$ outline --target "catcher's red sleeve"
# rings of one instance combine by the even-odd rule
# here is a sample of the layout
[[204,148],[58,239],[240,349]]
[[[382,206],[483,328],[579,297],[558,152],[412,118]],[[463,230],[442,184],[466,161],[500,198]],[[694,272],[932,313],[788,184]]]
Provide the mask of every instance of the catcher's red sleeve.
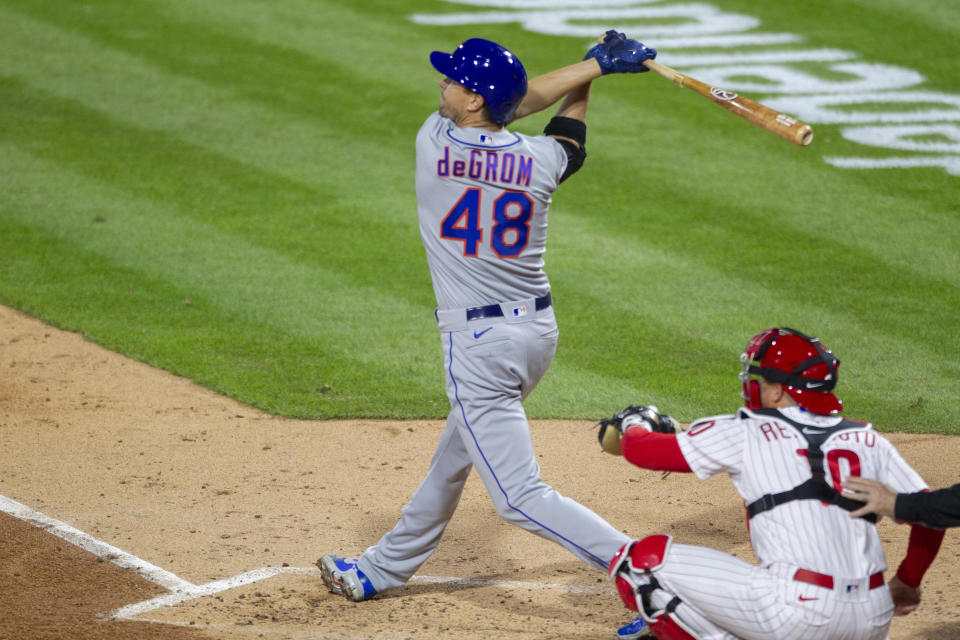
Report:
[[946,531],[928,528],[914,523],[911,527],[907,553],[899,567],[896,575],[906,585],[915,588],[919,587],[925,573],[937,555]]
[[692,472],[681,451],[675,434],[649,432],[642,428],[636,427],[626,431],[621,440],[621,449],[625,458],[632,463],[643,468],[663,471],[686,472]]

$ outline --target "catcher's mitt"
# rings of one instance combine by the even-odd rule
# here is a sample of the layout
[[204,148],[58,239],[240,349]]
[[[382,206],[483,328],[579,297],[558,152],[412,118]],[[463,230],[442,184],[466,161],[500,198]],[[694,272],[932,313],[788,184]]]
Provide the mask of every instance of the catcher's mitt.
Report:
[[677,433],[679,429],[678,425],[670,416],[659,413],[656,407],[652,406],[629,406],[611,417],[601,420],[596,424],[600,427],[598,437],[601,447],[605,452],[615,455],[622,455],[620,440],[623,434],[631,428],[641,427],[648,431],[664,433]]

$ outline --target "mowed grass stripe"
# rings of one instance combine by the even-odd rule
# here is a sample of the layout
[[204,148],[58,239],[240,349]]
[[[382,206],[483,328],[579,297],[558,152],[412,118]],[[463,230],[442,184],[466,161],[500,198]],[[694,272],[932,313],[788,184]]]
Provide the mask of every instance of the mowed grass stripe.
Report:
[[[820,147],[796,148],[680,89],[657,95],[657,78],[649,75],[622,86],[607,86],[605,77],[594,85],[589,124],[588,159],[581,173],[565,183],[555,200],[575,213],[592,215],[612,226],[632,226],[631,232],[682,245],[688,233],[702,224],[740,226],[744,246],[758,246],[769,231],[840,241],[903,272],[960,286],[960,208],[960,182],[943,171],[840,171],[822,163]],[[818,243],[797,244],[797,250],[820,252]],[[687,128],[687,135],[680,137],[677,128]],[[724,129],[724,121],[737,126]],[[763,164],[775,167],[773,175]]]
[[[941,347],[954,339],[949,301],[940,301],[942,323],[930,323],[927,310],[908,307],[917,291],[901,281],[888,283],[905,298],[881,317],[854,304],[835,304],[837,299],[853,295],[861,283],[830,288],[816,304],[821,274],[814,272],[794,285],[782,284],[778,267],[746,256],[743,270],[729,270],[724,263],[705,268],[694,251],[687,255],[653,239],[630,234],[600,240],[590,227],[595,223],[563,216],[563,209],[556,210],[554,247],[562,256],[562,263],[551,270],[563,335],[561,369],[603,369],[615,377],[632,381],[651,401],[666,402],[680,380],[699,380],[695,388],[683,390],[687,397],[686,410],[716,412],[718,397],[736,401],[736,353],[743,345],[730,343],[730,335],[748,337],[757,328],[785,325],[821,334],[843,359],[842,386],[849,404],[862,409],[880,407],[870,412],[876,420],[914,429],[941,416],[929,412],[931,400],[954,394],[953,377],[930,376],[922,389],[912,384],[917,372],[910,368],[891,368],[882,364],[885,360],[925,362],[935,369],[960,373],[957,361]],[[882,282],[868,283],[867,300],[885,288]],[[824,254],[848,252],[848,248],[825,245]],[[952,417],[960,417],[953,407],[940,408]],[[600,387],[589,387],[595,395],[607,395]],[[722,244],[725,240],[719,236],[711,243]]]
[[[60,311],[75,315],[73,322],[57,322],[72,329],[80,329],[102,344],[210,384],[224,363],[211,364],[197,350],[208,349],[214,355],[224,348],[223,340],[236,333],[239,345],[228,350],[242,362],[262,360],[261,371],[246,370],[247,381],[226,370],[224,374],[234,381],[210,385],[258,405],[292,415],[314,415],[314,394],[303,395],[296,406],[278,405],[270,393],[260,400],[247,396],[259,385],[276,384],[275,370],[288,368],[308,385],[332,387],[323,402],[349,402],[339,394],[356,387],[358,375],[383,388],[384,397],[429,395],[424,388],[439,390],[436,371],[425,362],[437,346],[430,306],[406,304],[385,289],[342,286],[342,274],[246,242],[246,238],[199,224],[158,203],[130,197],[80,175],[70,176],[44,159],[31,158],[8,147],[2,165],[11,187],[2,197],[7,283],[19,272],[44,274],[56,283],[63,280],[76,288],[29,286],[34,305],[20,296],[15,305],[25,309],[48,308],[40,316],[56,318]],[[60,181],[71,183],[69,193],[32,188],[31,178],[59,172]],[[190,317],[207,316],[193,328],[180,326],[168,309],[185,307],[188,299]],[[25,245],[15,240],[16,227],[33,229],[41,239]],[[143,295],[156,299],[155,304],[139,305]],[[170,339],[180,329],[189,329],[181,340]],[[289,392],[290,385],[278,385],[277,395]],[[118,324],[129,324],[134,330],[117,332]],[[194,347],[182,350],[182,339],[191,341]],[[136,303],[120,305],[133,293]],[[62,262],[64,273],[49,272]],[[309,376],[310,370],[319,370],[323,375]]]
[[[42,44],[41,50],[55,51],[57,46],[67,46],[81,58],[101,59],[106,70],[65,69],[58,75],[23,71],[30,81],[96,109],[88,113],[78,109],[53,116],[53,120],[85,124],[67,135],[82,138],[75,148],[83,154],[75,158],[85,172],[110,174],[112,181],[149,196],[181,203],[181,210],[229,229],[241,230],[294,251],[314,253],[321,261],[343,267],[345,282],[383,283],[382,269],[393,271],[393,291],[429,301],[430,288],[422,286],[425,271],[406,268],[409,252],[422,256],[417,237],[412,182],[413,165],[409,145],[381,145],[376,137],[350,136],[318,113],[291,115],[277,112],[277,105],[243,102],[230,91],[161,71],[136,56],[92,46],[85,38],[77,38],[33,21],[18,29],[26,42]],[[53,144],[52,152],[62,159],[61,138],[53,135],[41,138]],[[33,137],[36,132],[29,123],[20,130],[25,139]],[[319,100],[312,109],[319,110],[329,101]],[[26,118],[34,118],[33,106],[28,105]],[[124,125],[136,121],[136,130]],[[97,117],[108,111],[111,117]]]
[[[371,192],[353,190],[357,174],[382,177],[381,167],[405,164],[412,170],[409,148],[377,144],[377,127],[384,126],[377,118],[363,118],[358,94],[343,90],[357,77],[347,62],[317,61],[288,49],[261,46],[257,74],[244,66],[246,60],[232,61],[232,56],[258,44],[233,38],[228,49],[218,47],[214,32],[183,33],[178,26],[171,34],[156,26],[169,41],[146,46],[104,34],[102,25],[74,24],[57,13],[47,19],[61,18],[52,25],[12,12],[2,12],[12,27],[7,75],[16,74],[29,85],[77,101],[94,110],[110,113],[115,119],[146,128],[155,128],[249,164],[269,167],[271,171],[322,187],[333,194],[343,189],[351,198],[362,199]],[[378,85],[402,99],[406,84],[379,81]],[[196,48],[179,58],[177,52],[193,42]],[[259,93],[244,87],[258,84],[267,88]],[[205,64],[206,59],[220,60],[219,67]],[[347,114],[346,118],[335,117],[338,110]],[[300,84],[284,84],[289,79]]]
[[[557,197],[551,220],[551,249],[547,257],[549,269],[577,264],[596,254],[601,258],[583,271],[599,275],[613,297],[624,283],[618,273],[634,271],[629,288],[645,294],[662,282],[677,284],[668,270],[658,279],[632,267],[637,256],[652,248],[738,278],[728,291],[748,294],[758,284],[778,292],[762,305],[777,310],[781,299],[792,299],[859,318],[872,329],[906,336],[909,342],[927,341],[931,358],[943,357],[938,345],[951,338],[954,311],[960,304],[960,220],[941,200],[941,192],[929,193],[924,201],[857,186],[847,193],[839,179],[824,175],[834,182],[808,186],[807,191],[823,188],[823,196],[815,197],[749,178],[737,178],[748,154],[732,152],[725,157],[691,153],[688,168],[671,183],[647,175],[656,169],[658,155],[637,157],[632,164],[622,148],[604,148],[589,158],[581,173],[571,179]],[[595,241],[581,243],[581,238],[600,233],[631,240],[615,249]],[[709,288],[692,283],[675,289],[697,302]],[[572,215],[590,229],[565,230],[563,224]],[[731,166],[712,171],[720,180],[699,179],[710,174],[709,165],[726,160]],[[696,315],[710,315],[714,306],[698,303]],[[557,252],[563,249],[575,252],[561,260]],[[790,159],[783,159],[785,170],[792,170]]]
[[[391,288],[341,287],[348,274],[316,264],[310,259],[300,260],[249,241],[248,237],[193,220],[168,204],[132,196],[101,181],[74,174],[45,159],[23,155],[19,150],[8,147],[2,160],[11,188],[3,194],[7,219],[17,219],[48,231],[51,236],[72,239],[107,259],[157,277],[167,274],[170,280],[191,285],[191,290],[210,296],[213,300],[229,298],[225,293],[251,293],[243,298],[230,299],[231,304],[244,309],[253,321],[274,317],[298,332],[334,331],[337,340],[361,340],[342,324],[356,317],[361,300],[368,314],[378,314],[392,308],[399,317],[433,310],[421,304],[409,304],[391,294]],[[34,183],[54,174],[70,185],[69,192],[34,187]],[[351,354],[357,345],[346,343],[339,349]],[[323,327],[317,323],[327,318],[333,326]],[[303,295],[311,290],[323,295]]]
[[[383,210],[372,207],[362,208],[348,198],[331,200],[329,191],[315,185],[301,184],[263,168],[248,165],[160,131],[141,129],[78,105],[22,86],[22,81],[1,80],[8,96],[5,110],[11,129],[8,140],[19,148],[47,158],[68,175],[85,175],[109,186],[110,191],[137,199],[139,208],[155,201],[163,209],[151,215],[164,217],[169,209],[181,216],[182,234],[193,224],[205,225],[245,237],[245,243],[260,245],[337,272],[337,289],[351,283],[381,288],[390,295],[407,296],[412,305],[431,305],[429,282],[424,268],[409,269],[410,255],[415,255],[423,264],[412,201],[407,216],[383,217]],[[349,250],[366,225],[378,228],[362,251]],[[115,207],[114,222],[134,212],[126,207]],[[385,283],[380,274],[385,267],[394,272],[392,283]],[[57,186],[56,171],[50,171],[49,185]],[[392,201],[388,194],[382,194],[384,205]],[[63,124],[83,122],[82,128]],[[225,244],[218,252],[231,252]]]

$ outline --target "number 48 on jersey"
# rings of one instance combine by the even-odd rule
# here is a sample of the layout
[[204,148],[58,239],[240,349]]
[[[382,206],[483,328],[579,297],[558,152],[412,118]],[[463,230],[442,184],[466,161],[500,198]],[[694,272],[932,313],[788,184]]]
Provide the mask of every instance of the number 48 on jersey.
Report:
[[[493,225],[490,231],[490,247],[499,258],[514,258],[519,256],[527,245],[533,208],[533,202],[526,193],[518,191],[505,191],[492,202],[492,215]],[[441,222],[441,238],[463,243],[463,254],[468,257],[476,257],[484,238],[484,231],[481,225],[482,201],[482,192],[480,188],[473,187],[467,189]]]

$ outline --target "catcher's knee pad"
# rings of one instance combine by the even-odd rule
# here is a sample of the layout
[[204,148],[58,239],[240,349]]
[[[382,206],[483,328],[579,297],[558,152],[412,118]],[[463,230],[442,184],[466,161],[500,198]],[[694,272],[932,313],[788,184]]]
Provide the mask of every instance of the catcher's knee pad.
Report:
[[654,573],[663,566],[667,559],[672,542],[672,537],[667,535],[654,535],[628,543],[621,548],[610,563],[609,572],[611,579],[615,579],[619,595],[627,608],[639,612],[650,630],[658,640],[702,640],[677,614],[676,610],[682,601],[675,594],[661,609],[653,605],[653,592],[659,590],[669,598],[670,594],[662,590]]
[[608,570],[609,577],[616,581],[618,592],[626,607],[634,611],[639,611],[638,599],[639,595],[638,590],[639,586],[648,582],[642,578],[654,572],[664,563],[672,541],[672,537],[667,535],[654,535],[628,543],[619,550],[610,563]]

